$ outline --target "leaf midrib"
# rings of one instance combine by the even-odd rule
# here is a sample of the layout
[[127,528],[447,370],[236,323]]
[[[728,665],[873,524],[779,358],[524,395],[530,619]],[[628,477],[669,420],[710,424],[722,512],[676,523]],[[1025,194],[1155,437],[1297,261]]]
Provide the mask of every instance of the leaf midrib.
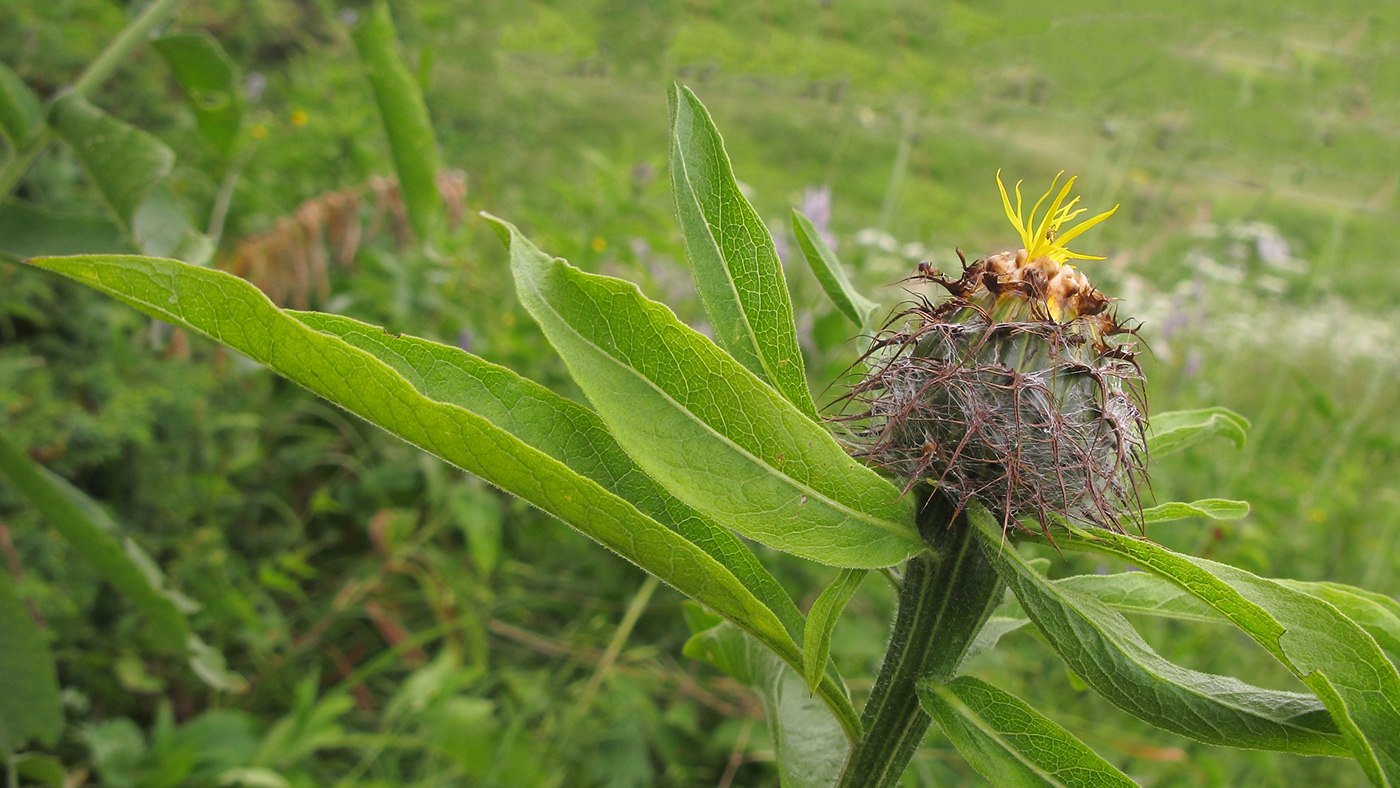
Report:
[[[775,476],[788,481],[792,486],[853,519],[879,528],[897,536],[910,537],[911,531],[885,519],[868,515],[840,502],[802,482],[782,472],[736,443],[683,405],[648,377],[629,364],[616,357],[574,328],[554,306],[535,284],[532,276],[532,289],[552,315],[576,337],[614,364],[643,382],[679,411],[730,448]],[[567,263],[560,258],[551,258],[550,264]]]
[[1063,782],[1058,779],[1055,772],[1050,772],[1031,760],[1018,749],[1007,743],[1002,734],[988,724],[948,686],[934,682],[926,682],[926,686],[956,712],[960,709],[965,712],[961,715],[963,719],[970,721],[980,731],[1028,769],[1054,787],[1067,788]]

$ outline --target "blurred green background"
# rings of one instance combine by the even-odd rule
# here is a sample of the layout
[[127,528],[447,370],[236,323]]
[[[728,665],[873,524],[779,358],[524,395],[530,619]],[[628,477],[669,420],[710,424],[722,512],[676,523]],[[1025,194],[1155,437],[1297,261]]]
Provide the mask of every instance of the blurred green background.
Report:
[[[1208,443],[1153,466],[1151,498],[1246,498],[1255,511],[1240,523],[1177,522],[1153,527],[1152,539],[1270,576],[1335,580],[1400,595],[1400,268],[1392,262],[1400,235],[1400,4],[1373,2],[1271,2],[1015,3],[780,1],[394,2],[404,55],[423,87],[446,165],[466,173],[465,219],[433,255],[405,241],[391,201],[361,200],[354,259],[293,239],[309,205],[392,173],[386,141],[346,25],[365,9],[322,2],[194,0],[171,28],[212,32],[242,71],[252,125],[216,264],[252,276],[284,303],[336,312],[464,347],[578,398],[578,391],[512,294],[503,250],[475,213],[484,209],[517,222],[541,247],[586,269],[632,279],[695,325],[703,323],[676,228],[666,174],[666,85],[690,85],[714,113],[738,175],[784,252],[813,390],[829,404],[854,356],[853,329],[824,299],[787,230],[787,206],[798,206],[828,231],[859,287],[891,307],[906,296],[895,283],[923,259],[955,271],[955,246],[974,256],[1013,245],[993,174],[1039,194],[1058,170],[1076,175],[1090,211],[1123,206],[1076,247],[1108,258],[1082,268],[1142,326],[1152,411],[1225,404],[1254,420],[1247,447]],[[611,666],[603,658],[643,574],[569,529],[351,418],[256,366],[50,275],[0,261],[0,429],[104,505],[195,604],[195,626],[251,684],[243,695],[213,694],[179,661],[149,654],[141,622],[28,507],[0,486],[0,549],[57,652],[68,724],[55,753],[100,785],[606,786],[777,785],[758,705],[733,682],[681,656],[680,595],[659,589]],[[1043,642],[1023,629],[969,668],[1026,698],[1145,786],[1365,785],[1355,763],[1214,748],[1149,728],[1082,689]],[[133,12],[109,0],[16,0],[0,6],[0,58],[44,96],[72,80]],[[228,162],[200,137],[185,98],[154,51],[143,50],[93,99],[101,108],[158,136],[180,154],[171,187],[197,218],[210,216]],[[1240,633],[1223,628],[1142,619],[1143,636],[1173,661],[1266,686],[1303,689]],[[837,628],[832,652],[860,698],[876,672],[894,602],[883,582],[868,580]],[[23,183],[18,197],[63,212],[101,210],[72,154],[55,147]],[[906,785],[984,785],[936,732],[911,766]],[[805,610],[834,571],[761,550]],[[250,269],[254,245],[280,241],[297,264]],[[1050,554],[1052,576],[1099,570],[1094,560]]]

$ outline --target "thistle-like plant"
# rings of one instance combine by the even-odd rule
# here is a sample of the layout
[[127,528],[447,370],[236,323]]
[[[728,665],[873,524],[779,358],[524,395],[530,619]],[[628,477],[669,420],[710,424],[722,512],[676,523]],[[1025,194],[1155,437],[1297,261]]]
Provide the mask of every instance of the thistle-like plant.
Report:
[[[721,138],[697,97],[678,86],[671,91],[671,180],[686,250],[715,340],[694,331],[627,281],[586,273],[540,250],[506,220],[485,216],[507,248],[518,295],[587,396],[590,409],[469,352],[329,314],[279,309],[249,282],[219,271],[155,257],[112,255],[35,258],[29,262],[107,293],[152,316],[223,343],[338,405],[561,519],[694,600],[686,650],[753,687],[764,703],[784,786],[885,786],[895,784],[932,721],[994,785],[1131,785],[1131,781],[1072,735],[1008,692],[958,671],[970,655],[995,647],[999,635],[1030,621],[1083,682],[1126,712],[1164,729],[1213,744],[1355,759],[1374,785],[1400,785],[1400,675],[1378,644],[1400,645],[1400,605],[1346,586],[1268,580],[1229,566],[1171,552],[1122,527],[1184,517],[1239,518],[1248,506],[1216,499],[1139,509],[1136,491],[1147,460],[1215,434],[1243,440],[1244,419],[1221,409],[1155,415],[1147,428],[1137,365],[1106,299],[1069,265],[1068,241],[1107,214],[1060,233],[1076,213],[1065,186],[1038,223],[1002,195],[1021,236],[1019,249],[983,257],[953,278],[929,269],[919,275],[947,293],[903,310],[877,334],[868,358],[871,371],[847,396],[861,407],[824,420],[810,397],[788,289],[769,231],[737,187]],[[1122,612],[1227,620],[1242,629],[1298,677],[1308,692],[1275,691],[1170,664],[1140,638]],[[415,230],[430,235],[436,213],[425,111],[393,50],[385,12],[358,39],[368,54]],[[860,713],[829,655],[833,628],[847,600],[870,570],[888,568],[899,586],[899,605],[883,666]],[[875,306],[852,288],[835,256],[804,217],[794,211],[793,232],[829,297],[862,329],[874,333]],[[744,539],[843,570],[805,617]],[[1019,552],[1018,542],[1049,537],[1061,549],[1121,558],[1142,572],[1050,580]]]

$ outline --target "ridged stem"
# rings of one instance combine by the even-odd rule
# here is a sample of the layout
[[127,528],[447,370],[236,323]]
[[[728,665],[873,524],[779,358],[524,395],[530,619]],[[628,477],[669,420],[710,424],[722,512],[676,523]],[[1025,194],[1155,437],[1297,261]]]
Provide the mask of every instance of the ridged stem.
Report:
[[918,526],[930,548],[908,562],[901,585],[898,609],[886,657],[862,716],[865,735],[853,747],[838,784],[840,788],[883,788],[896,785],[928,728],[930,717],[921,709],[914,687],[920,678],[950,679],[976,636],[1000,598],[1001,583],[994,569],[985,559],[964,514],[952,519],[952,505],[940,495],[933,495],[921,509]]

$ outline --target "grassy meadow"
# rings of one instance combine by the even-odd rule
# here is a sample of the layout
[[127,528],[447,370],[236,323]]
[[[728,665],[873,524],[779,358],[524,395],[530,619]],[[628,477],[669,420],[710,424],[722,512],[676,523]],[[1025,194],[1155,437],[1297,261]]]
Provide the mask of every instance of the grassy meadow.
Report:
[[[170,187],[200,225],[228,203],[215,265],[253,277],[286,306],[331,311],[462,347],[582,401],[562,364],[514,296],[505,253],[478,210],[513,220],[543,249],[587,270],[630,279],[696,327],[705,324],[681,247],[667,175],[667,85],[688,84],[712,111],[737,174],[783,253],[811,385],[821,408],[834,400],[856,355],[855,331],[825,298],[792,239],[787,210],[797,205],[829,232],[857,287],[890,308],[909,296],[897,283],[923,261],[957,271],[957,248],[972,258],[1013,245],[994,175],[1036,198],[1063,169],[1093,214],[1119,204],[1118,214],[1077,242],[1087,275],[1140,324],[1152,412],[1223,404],[1253,421],[1244,448],[1216,440],[1154,463],[1145,500],[1247,499],[1254,510],[1240,522],[1182,521],[1151,526],[1151,539],[1271,577],[1341,581],[1400,598],[1400,217],[1400,5],[1375,2],[984,3],[811,0],[526,3],[433,1],[392,3],[405,56],[423,88],[444,164],[464,176],[459,223],[439,250],[409,243],[394,205],[366,185],[393,172],[387,142],[346,25],[364,8],[311,0],[194,0],[172,28],[210,31],[242,72],[251,132],[232,181],[230,161],[202,141],[185,99],[154,52],[141,50],[93,100],[109,113],[155,134],[179,154]],[[99,502],[189,600],[196,629],[249,684],[243,693],[212,692],[180,660],[151,653],[141,619],[12,493],[0,484],[0,549],[57,654],[67,723],[54,753],[90,786],[777,786],[759,704],[731,679],[683,656],[682,597],[564,525],[351,417],[248,361],[152,321],[100,295],[13,262],[41,245],[0,208],[0,431]],[[1215,748],[1146,726],[1089,692],[1028,626],[969,669],[1023,696],[1144,786],[1362,786],[1366,778],[1354,762]],[[0,59],[42,95],[67,83],[127,21],[127,4],[103,0],[14,1],[0,6]],[[1274,689],[1302,686],[1243,634],[1213,625],[1135,618],[1146,640],[1172,661]],[[836,627],[832,652],[860,702],[877,671],[895,601],[888,585],[869,577]],[[312,204],[339,192],[358,194],[359,237],[348,255],[300,241],[298,264],[253,267],[250,240],[290,238]],[[28,175],[16,195],[51,212],[100,214],[101,204],[71,152],[55,146]],[[904,778],[908,786],[986,785],[934,731]],[[837,570],[758,548],[804,611]],[[1052,577],[1122,567],[1045,549]]]

